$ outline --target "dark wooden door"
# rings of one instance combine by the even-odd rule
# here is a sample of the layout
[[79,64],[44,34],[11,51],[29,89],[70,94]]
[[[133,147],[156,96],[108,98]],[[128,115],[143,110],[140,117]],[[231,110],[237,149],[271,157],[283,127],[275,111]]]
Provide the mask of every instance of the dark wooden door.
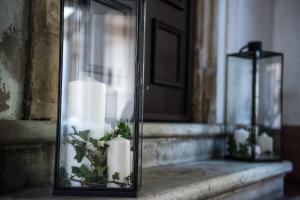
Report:
[[193,0],[148,0],[147,5],[146,36],[146,47],[145,52],[146,56],[145,75],[145,109],[144,117],[146,121],[189,121],[191,118],[191,85],[192,80],[191,76],[192,66],[192,43],[193,5]]

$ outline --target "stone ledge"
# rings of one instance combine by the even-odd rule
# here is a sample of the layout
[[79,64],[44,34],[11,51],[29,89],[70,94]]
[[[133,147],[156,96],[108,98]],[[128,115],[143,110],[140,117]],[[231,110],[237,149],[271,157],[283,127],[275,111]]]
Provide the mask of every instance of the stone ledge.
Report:
[[219,136],[223,136],[223,130],[222,125],[215,125],[191,123],[150,123],[148,122],[143,124],[144,136],[145,137],[155,138],[170,137],[206,137]]
[[[41,143],[55,143],[56,133],[56,122],[52,121],[22,120],[0,120],[0,130],[1,136],[0,145],[22,144]],[[225,135],[222,132],[222,126],[216,125],[209,125],[190,123],[144,123],[143,127],[144,131],[143,138],[153,138],[176,137],[183,137],[187,138],[192,137],[221,137]]]
[[[242,188],[254,188],[255,185],[258,190],[259,188],[259,184],[266,182],[265,188],[272,183],[274,187],[272,191],[279,190],[277,194],[282,194],[282,180],[284,175],[292,170],[292,166],[290,162],[264,163],[247,163],[228,161],[200,161],[191,163],[145,169],[143,172],[143,186],[138,198],[144,200],[157,200],[202,199],[212,198],[215,199],[231,194],[243,193]],[[59,200],[70,199],[70,197],[52,196],[51,193],[51,188],[43,188],[24,191],[1,197],[4,199],[55,199]],[[72,199],[97,199],[95,198],[72,197]],[[255,197],[259,197],[258,191],[254,191],[258,193]],[[273,178],[275,182],[270,182]],[[103,198],[106,199],[114,199],[112,198]],[[251,190],[247,190],[248,194]],[[267,193],[262,194],[267,196]]]
[[56,122],[52,121],[45,121],[23,120],[0,120],[0,130],[1,136],[0,145],[24,144],[41,143],[55,143],[56,134]]

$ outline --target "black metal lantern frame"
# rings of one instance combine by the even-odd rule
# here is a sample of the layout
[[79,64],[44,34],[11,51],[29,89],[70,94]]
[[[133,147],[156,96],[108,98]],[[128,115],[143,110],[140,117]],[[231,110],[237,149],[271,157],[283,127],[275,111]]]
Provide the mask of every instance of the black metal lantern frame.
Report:
[[143,89],[144,80],[143,76],[144,70],[144,34],[145,12],[145,0],[61,0],[60,60],[59,89],[56,150],[53,194],[57,195],[131,197],[136,197],[141,186],[142,154]]
[[282,53],[266,51],[262,50],[262,43],[258,41],[253,41],[244,46],[239,52],[227,55],[225,95],[225,130],[227,137],[226,148],[227,152],[225,154],[226,158],[247,161],[277,161],[281,160],[281,138],[282,116],[282,101],[283,69],[283,63],[284,57]]

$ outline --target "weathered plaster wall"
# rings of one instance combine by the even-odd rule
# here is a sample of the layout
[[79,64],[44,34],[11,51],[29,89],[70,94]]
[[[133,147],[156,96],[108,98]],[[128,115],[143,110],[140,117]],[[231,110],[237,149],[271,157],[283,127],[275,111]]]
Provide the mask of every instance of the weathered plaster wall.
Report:
[[23,93],[24,83],[24,77],[26,66],[27,48],[26,48],[28,36],[28,0],[1,0],[0,7],[0,78],[0,119],[20,119],[22,116]]
[[58,79],[59,55],[59,19],[60,1],[56,0],[1,0],[0,7],[0,119],[8,119],[12,120],[19,119],[45,119],[56,120]]

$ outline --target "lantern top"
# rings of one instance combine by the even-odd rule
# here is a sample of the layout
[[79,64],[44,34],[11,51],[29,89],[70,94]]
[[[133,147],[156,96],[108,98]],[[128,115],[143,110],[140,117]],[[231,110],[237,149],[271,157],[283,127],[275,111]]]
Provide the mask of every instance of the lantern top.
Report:
[[272,57],[277,56],[282,56],[283,54],[278,52],[266,51],[263,50],[263,43],[260,41],[251,41],[246,44],[248,45],[243,46],[240,50],[240,51],[236,53],[228,54],[228,56],[238,57],[248,59],[259,59]]

